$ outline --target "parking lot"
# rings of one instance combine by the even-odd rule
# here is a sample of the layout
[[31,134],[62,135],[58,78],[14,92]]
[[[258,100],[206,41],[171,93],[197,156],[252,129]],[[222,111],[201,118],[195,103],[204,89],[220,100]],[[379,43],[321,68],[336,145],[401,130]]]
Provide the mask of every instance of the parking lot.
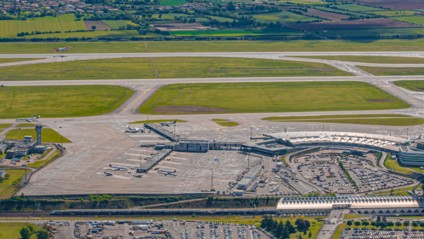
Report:
[[375,154],[362,152],[360,156],[348,153],[347,151],[335,150],[323,150],[318,152],[302,155],[293,159],[292,164],[305,180],[317,186],[326,193],[348,194],[357,193],[365,193],[388,189],[408,186],[414,184],[413,180],[389,173],[389,172],[377,166],[378,159]]
[[267,233],[253,226],[230,223],[206,222],[201,221],[195,222],[180,221],[175,219],[168,221],[140,220],[122,221],[93,221],[63,222],[48,222],[50,232],[54,234],[54,238],[107,238],[111,237],[116,238],[149,238],[202,239],[267,239],[271,238]]
[[399,238],[416,239],[420,239],[424,238],[424,231],[415,231],[409,230],[391,231],[380,230],[360,229],[353,229],[351,230],[344,230],[340,238],[341,239],[390,239],[395,238],[393,239]]

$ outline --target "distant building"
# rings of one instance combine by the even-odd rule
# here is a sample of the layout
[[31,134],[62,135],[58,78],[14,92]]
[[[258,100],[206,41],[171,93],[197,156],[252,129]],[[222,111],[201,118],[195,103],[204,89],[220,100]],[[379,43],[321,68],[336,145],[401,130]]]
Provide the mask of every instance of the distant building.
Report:
[[207,152],[209,149],[209,143],[208,141],[194,140],[181,140],[181,141],[177,143],[174,145],[174,149],[175,151],[186,152]]

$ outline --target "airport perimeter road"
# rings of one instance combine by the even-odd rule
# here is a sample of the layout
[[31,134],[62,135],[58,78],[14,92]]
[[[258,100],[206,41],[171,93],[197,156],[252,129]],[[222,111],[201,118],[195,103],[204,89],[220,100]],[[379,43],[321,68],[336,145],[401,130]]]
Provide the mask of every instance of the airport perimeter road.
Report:
[[349,212],[349,210],[332,210],[326,219],[324,225],[319,232],[317,238],[322,239],[331,239],[331,238],[333,234],[336,230],[339,224],[343,222],[343,215]]

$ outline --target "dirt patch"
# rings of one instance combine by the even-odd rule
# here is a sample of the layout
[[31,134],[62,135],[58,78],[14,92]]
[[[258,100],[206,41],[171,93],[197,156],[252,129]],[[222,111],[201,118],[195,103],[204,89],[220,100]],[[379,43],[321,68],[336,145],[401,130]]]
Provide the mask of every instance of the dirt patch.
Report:
[[350,2],[354,2],[365,5],[376,7],[388,8],[394,10],[413,10],[420,9],[424,8],[424,1],[422,0],[350,0]]
[[313,16],[313,17],[317,17],[334,21],[336,20],[340,20],[349,19],[349,17],[350,16],[341,14],[328,12],[315,9],[311,8],[308,8],[307,12],[304,13],[304,15]]
[[96,30],[109,30],[113,29],[102,21],[84,21],[84,23],[87,31],[88,30],[92,30],[92,27],[95,26],[96,28]]
[[376,103],[380,103],[393,102],[393,100],[391,99],[369,99],[368,102]]
[[159,106],[154,110],[156,113],[173,114],[192,114],[213,113],[227,113],[230,111],[226,109],[212,107],[194,106]]
[[301,30],[326,30],[347,29],[359,29],[382,28],[391,28],[414,27],[418,27],[417,25],[409,23],[402,22],[390,19],[380,18],[373,18],[375,19],[370,19],[348,20],[344,20],[327,22],[315,23],[306,23],[294,24],[290,25],[290,27]]

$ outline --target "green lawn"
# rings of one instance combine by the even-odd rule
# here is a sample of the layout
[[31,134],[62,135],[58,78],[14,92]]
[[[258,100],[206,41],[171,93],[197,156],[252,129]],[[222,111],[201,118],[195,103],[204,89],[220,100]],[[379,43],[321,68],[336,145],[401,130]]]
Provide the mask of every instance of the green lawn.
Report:
[[10,127],[12,124],[0,124],[0,133],[4,130]]
[[377,125],[394,126],[410,126],[424,124],[424,119],[405,115],[388,114],[376,115],[372,115],[366,114],[364,115],[331,115],[311,116],[307,116],[299,117],[295,116],[291,117],[272,117],[262,118],[265,120],[275,122],[313,122],[334,123],[357,124]]
[[60,151],[56,150],[53,154],[46,159],[40,160],[38,160],[34,162],[27,165],[28,167],[35,168],[39,168],[43,166],[48,164],[49,163],[54,159],[60,156]]
[[[41,229],[42,228],[33,224],[27,223],[18,223],[14,222],[12,223],[0,223],[0,239],[21,239],[20,234],[19,232],[21,228],[31,225],[37,230]],[[29,238],[34,239],[36,239],[37,238],[35,234],[34,234]]]
[[404,57],[395,57],[375,56],[301,56],[305,58],[322,59],[332,60],[345,61],[357,62],[372,63],[377,63],[398,64],[424,64],[424,58]]
[[22,61],[37,60],[37,58],[0,58],[0,63],[1,63],[17,62]]
[[22,20],[0,20],[0,37],[17,37],[17,34],[21,32],[28,32],[37,31],[41,32],[56,31],[84,30],[86,29],[83,20],[77,21],[73,14],[67,14],[65,15],[59,15],[55,17],[47,16],[49,17],[44,17],[28,19],[24,21]]
[[238,83],[190,84],[175,84],[163,86],[141,106],[140,113],[161,114],[226,113],[273,112],[329,111],[346,110],[369,110],[403,108],[408,107],[408,104],[385,92],[378,88],[362,82],[289,82],[285,83]]
[[[28,39],[37,38],[59,38],[63,39],[68,38],[95,38],[99,37],[106,38],[120,38],[129,39],[132,37],[147,37],[156,36],[152,34],[140,35],[139,35],[136,30],[129,30],[109,31],[98,30],[94,31],[74,32],[53,33],[47,34],[34,35],[26,36],[24,38]],[[67,43],[62,43],[62,47],[65,46],[70,45]]]
[[[19,66],[4,67],[0,68],[0,80],[72,80],[95,79],[125,79],[162,78],[217,77],[268,76],[343,76],[349,74],[326,64],[316,63],[285,61],[261,59],[227,58],[189,57],[181,58],[177,57],[161,58],[126,58],[94,60],[72,61],[56,63],[38,64]],[[156,72],[153,66],[152,61],[154,61]]]
[[213,119],[211,120],[218,124],[222,126],[228,127],[232,127],[240,125],[237,122],[231,121],[227,119]]
[[176,6],[185,4],[188,2],[185,0],[159,0],[160,5],[163,6]]
[[312,52],[333,51],[424,51],[424,39],[418,39],[416,40],[392,40],[360,41],[334,41],[330,40],[314,41],[216,41],[178,41],[146,42],[76,42],[28,43],[0,43],[0,52],[5,53],[22,53],[26,54],[33,53],[49,53],[53,52],[55,48],[67,46],[73,47],[67,53],[95,53],[116,52],[120,53],[129,52],[146,52],[146,46],[150,52],[222,52],[263,51],[267,52],[282,51],[308,51]]
[[424,68],[416,67],[379,67],[361,66],[357,66],[360,68],[365,71],[378,76],[382,76],[411,75],[424,75]]
[[18,87],[0,87],[0,105],[4,106],[0,108],[0,118],[9,118],[30,117],[36,115],[40,115],[43,117],[68,117],[87,116],[103,114],[111,112],[125,102],[133,93],[132,89],[116,86],[107,86],[98,85],[94,86],[40,86]]
[[[51,143],[70,143],[71,141],[65,137],[64,137],[54,130],[50,128],[43,128],[42,133],[42,142]],[[26,136],[32,136],[34,140],[35,138],[36,140],[36,133],[35,129],[13,129],[9,131],[8,131],[6,135],[6,138],[10,140],[14,139],[15,140],[21,140]]]
[[408,174],[408,175],[414,173],[424,173],[424,170],[419,168],[420,167],[404,167],[400,165],[399,164],[397,160],[391,159],[388,157],[387,157],[384,163],[384,166],[387,168],[401,173]]
[[419,80],[415,81],[409,80],[410,81],[405,80],[407,81],[398,81],[392,82],[396,85],[412,91],[417,91],[421,92],[424,91],[424,81]]
[[338,4],[333,6],[337,7],[336,8],[347,11],[360,12],[370,12],[375,11],[386,10],[382,8],[371,7],[362,5],[354,4]]
[[[19,182],[19,181],[23,176],[25,174],[25,170],[8,170],[10,169],[6,170],[7,175],[9,175],[9,178],[0,183],[0,200],[3,199],[10,198],[15,192],[13,185]],[[2,231],[3,230],[0,230],[0,236]]]

